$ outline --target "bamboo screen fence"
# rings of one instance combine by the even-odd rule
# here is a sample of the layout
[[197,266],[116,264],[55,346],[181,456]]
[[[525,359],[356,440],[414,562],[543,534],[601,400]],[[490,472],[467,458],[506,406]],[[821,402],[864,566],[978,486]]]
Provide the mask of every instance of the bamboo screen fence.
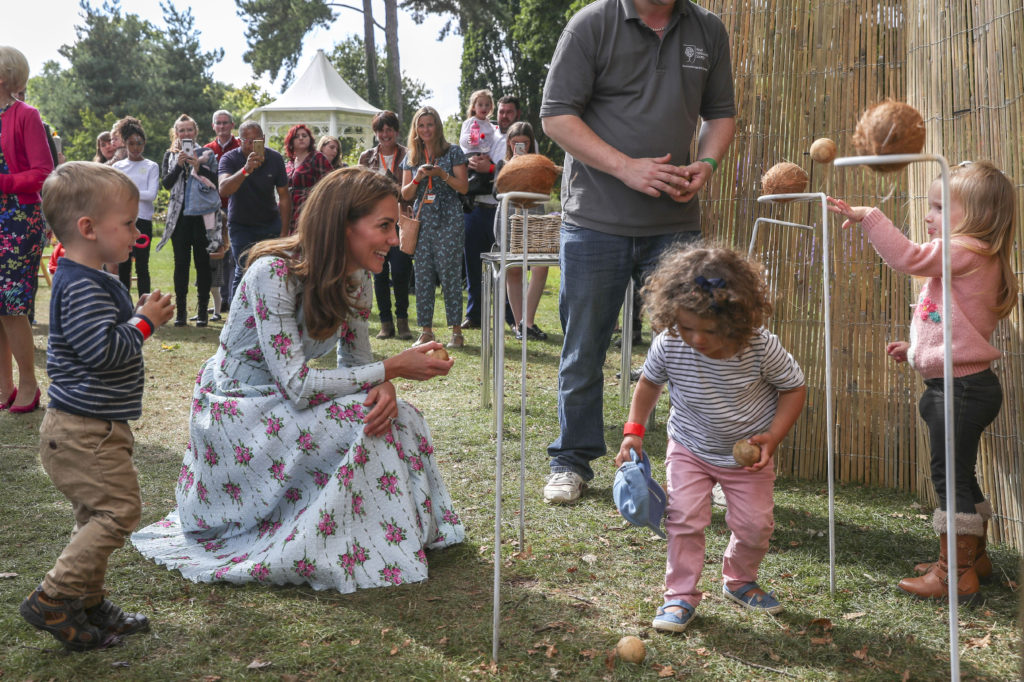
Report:
[[[926,152],[941,153],[953,164],[965,159],[990,159],[1005,171],[1019,189],[1018,218],[1024,216],[1024,15],[1021,0],[707,0],[700,3],[722,17],[730,33],[738,112],[736,138],[703,203],[705,234],[743,248],[748,244],[755,219],[762,216],[812,225],[820,225],[820,203],[758,204],[760,174],[779,161],[799,163],[810,174],[810,192],[822,191],[862,205],[879,205],[913,240],[924,240],[923,222],[928,186],[939,170],[937,164],[920,164],[893,174],[878,174],[864,168],[838,168],[812,163],[807,150],[816,137],[830,137],[838,143],[841,157],[855,154],[850,141],[860,112],[885,96],[911,103],[923,114],[927,127]],[[841,231],[840,222],[830,220],[832,279],[828,284],[832,307],[836,474],[839,481],[897,488],[917,493],[926,503],[933,503],[926,434],[916,408],[923,384],[913,370],[887,359],[885,343],[906,338],[918,284],[886,267],[857,230]],[[779,297],[772,327],[805,369],[809,391],[806,410],[778,457],[780,474],[822,480],[826,475],[822,254],[820,239],[805,231],[761,226],[757,248]],[[994,367],[1004,387],[1004,404],[998,420],[987,430],[978,458],[983,487],[996,509],[992,537],[1024,550],[1022,485],[1024,449],[1024,303],[999,325],[993,340],[1004,356]],[[1024,268],[1024,239],[1018,219],[1015,267],[1019,279]]]

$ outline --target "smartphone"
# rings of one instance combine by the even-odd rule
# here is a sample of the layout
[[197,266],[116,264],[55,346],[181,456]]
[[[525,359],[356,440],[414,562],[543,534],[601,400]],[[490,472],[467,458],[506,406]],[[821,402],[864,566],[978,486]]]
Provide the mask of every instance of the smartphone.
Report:
[[253,148],[254,152],[258,156],[262,158],[264,155],[264,148],[265,141],[261,139],[253,140]]
[[514,156],[522,155],[527,153],[527,144],[524,142],[518,142],[514,144],[514,148],[513,152]]
[[181,139],[180,142],[181,150],[191,155],[195,156],[195,151],[196,145],[195,140],[191,139]]
[[428,172],[434,170],[435,166],[432,164],[425,164],[420,167],[424,170]]

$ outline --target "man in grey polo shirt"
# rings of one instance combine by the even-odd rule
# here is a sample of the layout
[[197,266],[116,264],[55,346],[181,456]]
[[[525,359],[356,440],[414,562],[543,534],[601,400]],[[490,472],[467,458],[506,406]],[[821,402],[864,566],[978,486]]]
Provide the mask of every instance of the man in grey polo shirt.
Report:
[[[573,503],[593,474],[590,462],[606,453],[603,424],[603,365],[620,303],[632,275],[645,276],[668,246],[700,237],[699,203],[695,198],[724,156],[733,137],[735,110],[728,36],[719,18],[686,0],[597,0],[572,17],[561,35],[548,73],[540,114],[545,132],[566,151],[562,185],[563,222],[560,241],[560,314],[565,336],[559,371],[559,435],[549,447],[551,474],[544,490],[545,502]],[[696,159],[688,158],[699,116],[701,120]]]

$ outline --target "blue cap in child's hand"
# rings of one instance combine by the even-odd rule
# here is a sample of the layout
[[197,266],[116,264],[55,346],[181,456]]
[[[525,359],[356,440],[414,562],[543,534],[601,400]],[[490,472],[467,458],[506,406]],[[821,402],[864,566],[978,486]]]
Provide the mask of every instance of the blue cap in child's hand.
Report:
[[650,461],[646,453],[640,459],[635,451],[631,447],[630,452],[632,461],[624,463],[616,473],[613,486],[613,497],[620,514],[632,525],[648,527],[665,540],[666,535],[661,528],[661,521],[665,512],[667,496],[664,490],[651,476]]

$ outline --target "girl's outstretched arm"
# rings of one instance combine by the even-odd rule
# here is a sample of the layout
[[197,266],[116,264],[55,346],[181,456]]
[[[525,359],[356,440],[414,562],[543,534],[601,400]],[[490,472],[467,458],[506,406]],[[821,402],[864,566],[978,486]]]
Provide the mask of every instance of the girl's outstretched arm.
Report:
[[[663,386],[650,381],[645,376],[641,375],[634,392],[629,411],[628,421],[640,424],[646,424],[649,416],[662,392]],[[625,462],[631,460],[629,451],[632,447],[638,454],[642,453],[643,438],[635,435],[628,435],[623,437],[618,454],[615,460],[616,467],[620,466]]]
[[872,209],[872,207],[862,206],[852,207],[843,200],[828,196],[827,198],[829,211],[844,216],[846,219],[842,226],[844,229],[850,227],[852,223],[860,223]]

